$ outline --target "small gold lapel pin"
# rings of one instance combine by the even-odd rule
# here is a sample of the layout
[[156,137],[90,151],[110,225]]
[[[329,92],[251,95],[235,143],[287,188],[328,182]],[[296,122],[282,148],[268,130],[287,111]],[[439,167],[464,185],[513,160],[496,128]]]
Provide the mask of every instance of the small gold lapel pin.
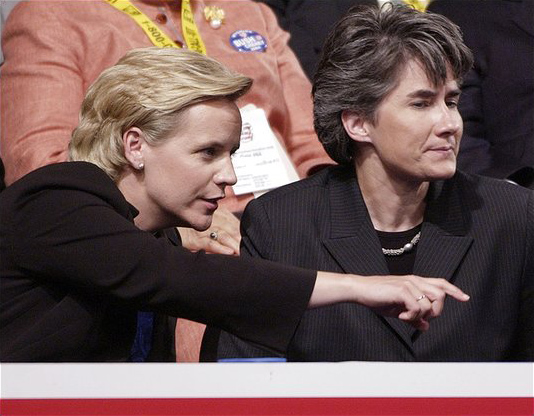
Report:
[[213,29],[217,29],[220,28],[224,21],[225,13],[223,9],[219,7],[215,6],[206,6],[204,9],[204,14],[205,18]]

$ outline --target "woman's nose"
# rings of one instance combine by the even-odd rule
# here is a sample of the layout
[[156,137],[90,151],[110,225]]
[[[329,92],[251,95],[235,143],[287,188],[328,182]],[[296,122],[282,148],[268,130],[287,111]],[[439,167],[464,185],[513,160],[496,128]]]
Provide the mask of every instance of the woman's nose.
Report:
[[214,178],[215,182],[219,185],[228,185],[232,186],[237,182],[237,178],[234,170],[232,162],[231,157],[228,157],[224,162],[223,166],[221,168],[217,173]]
[[452,135],[456,135],[462,129],[463,123],[462,119],[458,111],[450,108],[445,105],[444,108],[440,109],[440,114],[438,122],[436,126],[438,136],[446,135],[448,136]]

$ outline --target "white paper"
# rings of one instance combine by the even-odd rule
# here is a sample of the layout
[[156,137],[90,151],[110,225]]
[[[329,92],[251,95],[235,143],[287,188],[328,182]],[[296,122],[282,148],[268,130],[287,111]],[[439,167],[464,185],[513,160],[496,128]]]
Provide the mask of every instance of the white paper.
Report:
[[262,193],[298,180],[298,175],[287,154],[277,139],[268,123],[264,110],[249,104],[241,109],[243,125],[239,150],[233,155],[233,163],[237,178],[237,183],[233,186],[234,194],[239,195],[249,193],[253,193],[257,196]]

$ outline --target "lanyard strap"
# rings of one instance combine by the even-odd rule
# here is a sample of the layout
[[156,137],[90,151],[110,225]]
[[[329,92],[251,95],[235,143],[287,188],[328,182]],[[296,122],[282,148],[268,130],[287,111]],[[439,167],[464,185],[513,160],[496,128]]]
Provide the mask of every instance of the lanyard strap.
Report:
[[404,3],[413,7],[417,10],[421,12],[425,12],[431,0],[403,0]]
[[[134,20],[142,29],[147,35],[153,44],[158,47],[170,47],[179,48],[174,41],[165,34],[152,20],[136,7],[128,0],[105,0],[112,6],[118,10],[126,14]],[[182,29],[185,41],[188,48],[206,56],[206,49],[199,32],[194,19],[191,7],[190,0],[182,0],[181,7],[181,17]]]
[[186,43],[189,49],[193,50],[202,54],[206,56],[206,49],[199,32],[196,24],[194,18],[190,3],[190,0],[182,0],[181,7],[181,17],[182,29]]

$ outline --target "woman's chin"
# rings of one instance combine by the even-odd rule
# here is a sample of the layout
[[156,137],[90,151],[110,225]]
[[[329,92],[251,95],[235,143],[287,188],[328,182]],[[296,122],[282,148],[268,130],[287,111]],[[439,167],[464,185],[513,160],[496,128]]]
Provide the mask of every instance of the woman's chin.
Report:
[[211,226],[212,222],[212,215],[207,216],[207,215],[202,218],[195,219],[195,220],[190,222],[188,226],[193,229],[197,231],[205,231]]
[[434,169],[433,168],[428,176],[428,180],[432,181],[435,180],[444,180],[449,179],[455,175],[456,171],[456,163],[454,162],[444,164],[436,165]]

